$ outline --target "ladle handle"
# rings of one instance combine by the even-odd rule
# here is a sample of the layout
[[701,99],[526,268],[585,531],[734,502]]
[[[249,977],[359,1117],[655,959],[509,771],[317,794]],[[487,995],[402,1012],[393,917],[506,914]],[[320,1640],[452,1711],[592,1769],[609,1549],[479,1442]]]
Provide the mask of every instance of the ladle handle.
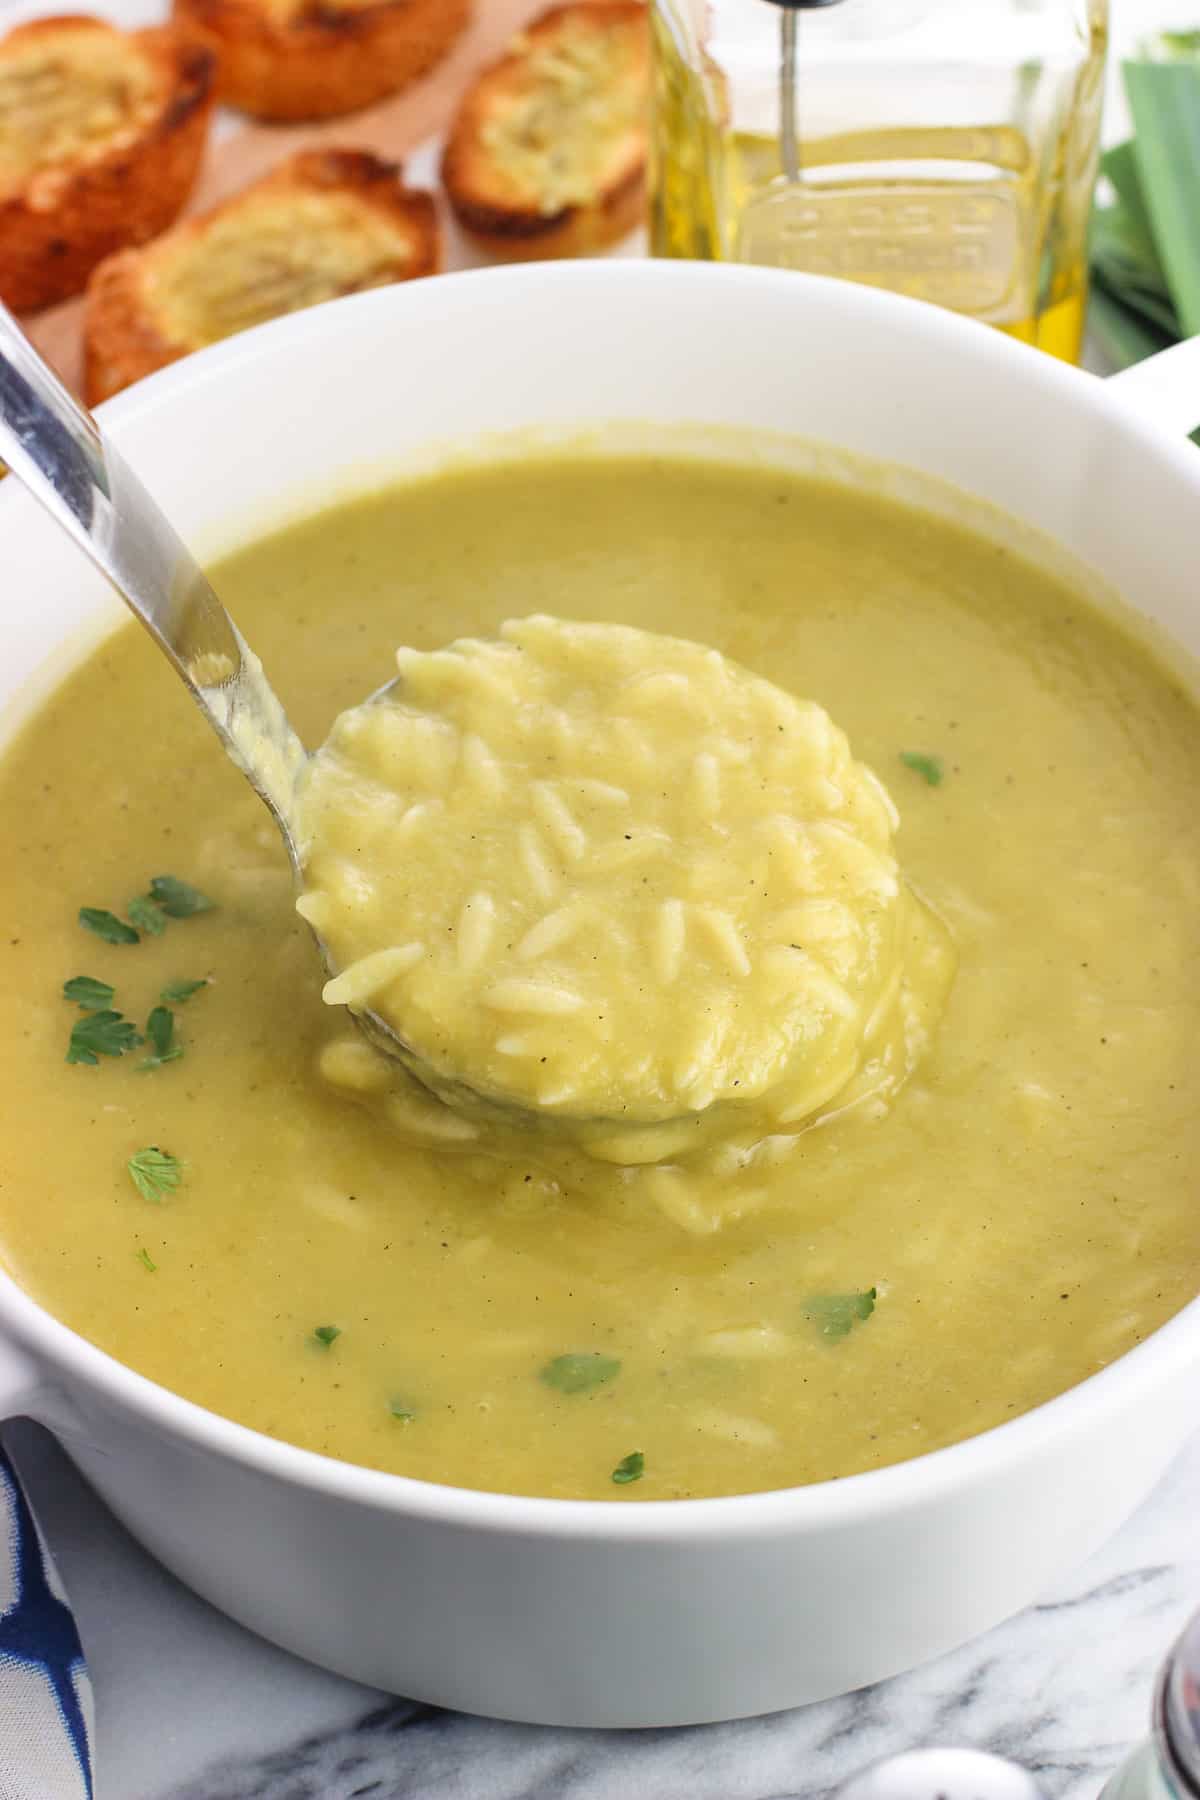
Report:
[[7,309],[0,303],[0,458],[106,577],[164,651],[238,763],[287,830],[295,775],[306,756],[255,658],[190,552],[132,470],[35,350]]

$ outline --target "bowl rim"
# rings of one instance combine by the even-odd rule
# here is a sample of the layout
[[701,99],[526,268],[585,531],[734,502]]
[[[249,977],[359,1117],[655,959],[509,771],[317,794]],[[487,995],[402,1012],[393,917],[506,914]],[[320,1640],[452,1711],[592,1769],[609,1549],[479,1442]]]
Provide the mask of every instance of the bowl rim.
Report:
[[[237,1463],[248,1472],[373,1510],[469,1529],[474,1533],[652,1544],[773,1537],[907,1510],[973,1485],[1055,1443],[1200,1360],[1200,1295],[1110,1364],[1033,1408],[950,1445],[861,1473],[798,1486],[711,1498],[569,1500],[450,1486],[353,1464],[270,1436],[199,1405],[118,1360],[56,1318],[0,1267],[0,1358],[8,1346],[34,1363],[23,1390],[31,1416],[39,1417],[38,1395],[60,1374],[69,1378],[63,1407],[45,1406],[46,1421],[70,1445],[71,1434],[88,1435],[72,1399],[71,1384],[93,1391],[168,1437]],[[229,377],[266,350],[306,355],[325,338],[374,313],[388,316],[427,302],[431,284],[441,296],[479,288],[478,305],[548,283],[555,288],[603,291],[654,285],[677,288],[687,304],[706,288],[726,287],[739,295],[784,288],[792,304],[832,305],[846,320],[888,317],[907,334],[978,363],[1006,363],[1014,379],[1041,386],[1120,429],[1153,455],[1169,461],[1200,495],[1200,460],[1185,439],[1175,440],[1093,375],[971,321],[917,300],[831,278],[741,265],[583,258],[573,263],[512,265],[456,272],[345,297],[262,325],[164,368],[97,409],[119,443],[122,426],[168,406],[173,395]],[[11,482],[0,496],[0,518],[11,526],[36,515],[34,502]]]

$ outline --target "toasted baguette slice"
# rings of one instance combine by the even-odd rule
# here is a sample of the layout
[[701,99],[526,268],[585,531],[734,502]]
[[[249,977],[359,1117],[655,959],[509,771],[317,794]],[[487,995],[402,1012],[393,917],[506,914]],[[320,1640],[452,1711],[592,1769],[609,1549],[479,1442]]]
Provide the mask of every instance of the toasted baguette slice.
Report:
[[214,57],[193,37],[168,27],[125,34],[95,18],[68,15],[40,19],[13,29],[0,42],[0,297],[16,311],[29,311],[79,293],[97,262],[121,247],[143,242],[165,228],[177,215],[193,183],[204,148],[213,95]]
[[349,113],[397,91],[425,72],[449,50],[469,20],[471,0],[173,0],[175,19],[202,31],[219,52],[221,98],[230,105],[265,120],[290,121],[325,118]]
[[550,8],[512,42],[506,54],[483,73],[462,101],[443,154],[442,179],[459,222],[496,255],[514,257],[560,257],[590,252],[618,240],[636,225],[643,213],[649,93],[649,47],[645,7],[636,0],[580,0]]
[[96,269],[88,288],[84,325],[85,394],[91,405],[188,353],[267,320],[345,294],[433,273],[439,265],[439,235],[431,195],[403,187],[399,167],[360,151],[327,149],[301,152],[208,213],[185,222],[143,250],[118,253]]

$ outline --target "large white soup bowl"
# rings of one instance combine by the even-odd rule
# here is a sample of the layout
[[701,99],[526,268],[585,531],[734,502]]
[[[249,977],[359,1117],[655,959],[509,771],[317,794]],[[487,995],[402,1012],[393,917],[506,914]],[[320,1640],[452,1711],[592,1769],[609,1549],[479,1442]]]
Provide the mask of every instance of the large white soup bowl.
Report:
[[[528,1721],[597,1726],[662,1725],[742,1716],[849,1690],[930,1658],[1013,1612],[1114,1529],[1150,1488],[1200,1413],[1200,1302],[1110,1367],[1037,1410],[961,1444],[882,1471],[800,1489],[717,1500],[636,1504],[539,1500],[457,1490],[355,1468],[275,1441],[201,1410],[110,1359],[0,1276],[0,1405],[46,1422],[115,1513],[167,1566],[223,1610],[291,1650],[360,1680],[432,1702]],[[1186,653],[1200,652],[1194,557],[1200,537],[1200,453],[1176,434],[1200,420],[1200,346],[1192,345],[1107,384],[950,315],[862,288],[750,268],[601,262],[450,277],[370,293],[269,325],[163,372],[103,409],[114,438],[201,555],[392,471],[524,426],[551,438],[608,421],[676,427],[733,427],[764,435],[791,433],[944,481],[1005,510],[1105,577]],[[11,479],[0,489],[0,693],[14,719],[30,708],[70,653],[122,616],[118,603]]]

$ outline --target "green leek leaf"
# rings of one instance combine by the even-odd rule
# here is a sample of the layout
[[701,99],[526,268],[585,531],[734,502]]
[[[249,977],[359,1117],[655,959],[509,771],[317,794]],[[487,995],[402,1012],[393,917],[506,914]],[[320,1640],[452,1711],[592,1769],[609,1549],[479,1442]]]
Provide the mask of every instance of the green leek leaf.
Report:
[[1111,183],[1120,204],[1111,210],[1119,222],[1129,250],[1148,275],[1154,273],[1162,292],[1166,293],[1165,281],[1141,184],[1134,141],[1127,140],[1104,153],[1101,162],[1101,170]]
[[1145,323],[1097,283],[1093,285],[1089,307],[1088,326],[1106,361],[1116,369],[1126,368],[1165,348],[1173,340]]
[[1200,220],[1195,199],[1200,190],[1200,64],[1177,62],[1126,62],[1122,69],[1135,128],[1134,149],[1140,187],[1152,232],[1184,335],[1200,334]]
[[1178,318],[1170,301],[1145,288],[1137,273],[1101,253],[1094,257],[1092,271],[1095,283],[1112,299],[1137,317],[1149,330],[1152,336],[1161,338],[1161,347],[1178,341],[1182,335]]

